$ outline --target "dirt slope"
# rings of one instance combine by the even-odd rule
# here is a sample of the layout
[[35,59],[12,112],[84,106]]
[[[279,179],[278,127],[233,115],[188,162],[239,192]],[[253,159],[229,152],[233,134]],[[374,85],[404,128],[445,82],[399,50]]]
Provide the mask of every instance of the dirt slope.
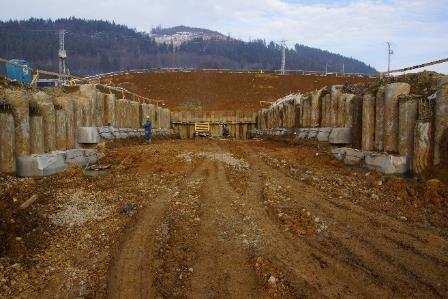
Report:
[[[102,163],[112,165],[108,174],[97,177],[86,177],[76,171],[27,184],[31,179],[9,183],[3,190],[20,205],[23,192],[28,196],[38,191],[40,200],[30,208],[33,216],[50,222],[35,226],[41,239],[32,238],[34,229],[20,236],[29,250],[18,255],[12,247],[0,260],[0,297],[7,297],[172,297],[338,297],[445,297],[448,293],[448,249],[447,187],[443,184],[429,191],[425,183],[385,176],[355,168],[348,168],[326,155],[326,149],[305,145],[293,146],[265,141],[173,140],[146,144],[108,145]],[[135,203],[135,210],[122,209],[126,203]]]
[[268,74],[224,73],[195,71],[193,72],[167,72],[123,75],[102,79],[102,82],[112,82],[142,95],[158,100],[163,100],[169,109],[178,110],[200,109],[211,110],[232,110],[255,111],[260,109],[259,100],[272,101],[291,93],[299,91],[304,92],[311,91],[332,84],[367,82],[369,79],[357,77],[346,77],[303,75],[289,75],[283,76]]

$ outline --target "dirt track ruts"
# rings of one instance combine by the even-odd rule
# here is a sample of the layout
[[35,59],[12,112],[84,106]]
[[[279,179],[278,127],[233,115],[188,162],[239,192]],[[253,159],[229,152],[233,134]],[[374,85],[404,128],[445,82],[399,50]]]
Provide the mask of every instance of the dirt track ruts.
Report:
[[[249,170],[237,170],[218,161],[201,161],[188,179],[174,190],[163,195],[138,215],[139,219],[126,234],[110,269],[108,295],[118,298],[173,297],[268,297],[276,295],[285,296],[344,296],[369,297],[418,296],[443,297],[448,294],[448,259],[446,255],[448,244],[445,236],[433,228],[409,225],[394,218],[363,207],[341,197],[336,199],[297,179],[285,169],[272,167],[248,142],[229,143],[211,142],[197,147],[204,151],[219,153],[228,152],[250,163]],[[285,229],[282,218],[295,216],[297,231]],[[168,223],[166,232],[161,237],[157,236],[164,223]],[[280,195],[272,199],[273,194]]]

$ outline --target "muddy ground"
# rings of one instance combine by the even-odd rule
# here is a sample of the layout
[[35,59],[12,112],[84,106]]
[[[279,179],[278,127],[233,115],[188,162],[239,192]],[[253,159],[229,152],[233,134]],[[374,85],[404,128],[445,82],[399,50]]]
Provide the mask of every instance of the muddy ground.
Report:
[[[115,297],[125,298],[148,297],[284,297],[316,296],[388,297],[397,296],[444,297],[448,295],[448,216],[447,206],[448,190],[444,183],[434,180],[419,182],[414,180],[385,176],[359,168],[349,168],[331,158],[326,147],[310,145],[292,145],[267,141],[201,140],[164,140],[149,145],[138,142],[116,143],[106,145],[101,165],[111,165],[107,172],[87,177],[81,169],[74,168],[63,174],[43,179],[2,178],[0,196],[2,206],[0,276],[0,297],[83,297],[90,298]],[[20,205],[35,194],[38,198],[29,208],[19,209]]]
[[147,97],[164,102],[167,107],[174,111],[183,110],[201,110],[216,111],[225,110],[256,111],[261,110],[260,101],[274,101],[289,94],[299,91],[303,93],[315,90],[328,85],[371,82],[372,79],[356,77],[330,75],[326,76],[312,75],[287,75],[283,76],[271,74],[239,73],[194,71],[195,72],[167,72],[121,75],[102,79],[101,82],[106,83],[110,82]]

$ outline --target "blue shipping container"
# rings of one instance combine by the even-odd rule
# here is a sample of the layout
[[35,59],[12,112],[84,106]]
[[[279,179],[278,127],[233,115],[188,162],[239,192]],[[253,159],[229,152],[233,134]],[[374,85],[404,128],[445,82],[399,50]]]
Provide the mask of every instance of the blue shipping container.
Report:
[[11,80],[21,82],[19,83],[26,84],[30,84],[32,80],[32,69],[30,64],[26,61],[25,60],[13,59],[14,60],[10,60],[5,64],[6,68],[6,77]]

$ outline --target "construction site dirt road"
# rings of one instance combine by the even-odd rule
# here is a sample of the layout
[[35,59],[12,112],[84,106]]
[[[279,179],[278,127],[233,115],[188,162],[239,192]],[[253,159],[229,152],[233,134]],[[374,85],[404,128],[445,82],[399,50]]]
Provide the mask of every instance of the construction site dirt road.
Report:
[[3,192],[20,203],[36,193],[38,199],[25,214],[17,214],[17,223],[24,223],[29,230],[17,231],[17,246],[8,248],[8,253],[0,262],[5,277],[0,277],[0,297],[104,297],[127,298],[162,297],[354,297],[445,297],[448,293],[448,246],[446,200],[447,190],[444,184],[420,183],[402,178],[388,177],[358,168],[348,168],[328,155],[326,147],[310,145],[295,146],[267,141],[205,140],[165,140],[147,144],[141,142],[104,145],[102,164],[110,167],[94,175],[75,169],[57,176],[38,180],[2,178]]

